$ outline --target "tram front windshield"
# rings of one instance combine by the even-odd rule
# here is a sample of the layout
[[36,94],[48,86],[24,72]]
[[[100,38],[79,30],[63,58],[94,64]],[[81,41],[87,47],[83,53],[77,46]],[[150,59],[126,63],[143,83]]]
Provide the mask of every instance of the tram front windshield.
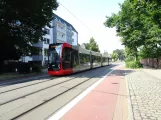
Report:
[[53,47],[49,49],[49,69],[52,70],[59,70],[60,68],[60,60],[61,54],[60,56],[61,53],[62,45],[57,45],[53,46]]

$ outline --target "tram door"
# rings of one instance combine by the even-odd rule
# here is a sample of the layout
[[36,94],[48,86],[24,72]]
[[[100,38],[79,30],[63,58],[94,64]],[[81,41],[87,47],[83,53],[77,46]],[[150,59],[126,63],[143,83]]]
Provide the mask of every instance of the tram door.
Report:
[[62,56],[62,65],[63,69],[67,69],[74,68],[74,72],[76,69],[76,72],[78,68],[79,70],[79,60],[78,51],[70,48],[65,47],[67,48],[64,48]]
[[64,69],[68,69],[72,68],[72,60],[71,56],[72,50],[71,48],[67,48],[67,47],[63,49],[62,58],[62,68]]
[[80,67],[79,69],[80,64],[79,61],[79,56],[78,51],[73,49],[71,55],[71,60],[72,64],[73,72],[75,72],[79,71]]

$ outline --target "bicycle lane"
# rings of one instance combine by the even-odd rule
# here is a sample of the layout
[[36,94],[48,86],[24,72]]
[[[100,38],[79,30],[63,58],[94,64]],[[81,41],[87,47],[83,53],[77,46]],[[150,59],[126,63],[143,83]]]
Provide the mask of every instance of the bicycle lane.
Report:
[[127,94],[126,83],[125,79],[124,74],[125,71],[123,66],[119,67],[117,67],[114,71],[104,78],[102,82],[91,91],[82,99],[65,114],[61,119],[62,120],[113,120],[111,119],[118,120],[124,120],[128,119],[128,99]]

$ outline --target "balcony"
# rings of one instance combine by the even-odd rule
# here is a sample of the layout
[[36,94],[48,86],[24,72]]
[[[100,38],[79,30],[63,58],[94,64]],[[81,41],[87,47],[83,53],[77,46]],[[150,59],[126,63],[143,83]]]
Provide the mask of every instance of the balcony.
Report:
[[43,55],[33,55],[32,57],[33,61],[42,61],[43,59]]
[[43,41],[39,41],[38,43],[34,44],[33,45],[33,46],[43,48]]

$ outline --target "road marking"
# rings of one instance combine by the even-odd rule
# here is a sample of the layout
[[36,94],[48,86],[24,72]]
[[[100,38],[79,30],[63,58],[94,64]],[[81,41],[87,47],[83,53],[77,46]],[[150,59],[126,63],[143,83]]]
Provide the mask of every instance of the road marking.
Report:
[[75,105],[81,100],[91,91],[103,81],[105,77],[109,76],[114,70],[116,70],[117,67],[120,67],[120,65],[115,67],[114,66],[113,70],[112,70],[106,74],[103,78],[99,79],[98,81],[88,88],[83,92],[75,98],[61,109],[55,113],[55,114],[48,118],[50,119],[47,120],[58,120],[66,114],[64,113],[66,113]]

